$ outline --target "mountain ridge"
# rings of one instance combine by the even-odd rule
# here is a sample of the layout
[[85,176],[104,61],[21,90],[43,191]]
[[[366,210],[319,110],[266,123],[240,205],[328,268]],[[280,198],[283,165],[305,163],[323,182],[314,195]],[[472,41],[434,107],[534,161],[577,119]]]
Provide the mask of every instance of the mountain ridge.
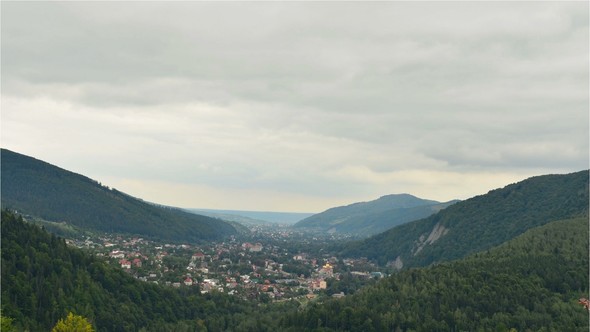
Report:
[[400,194],[391,194],[382,196],[376,200],[354,203],[344,206],[335,207],[314,215],[302,220],[293,226],[297,228],[305,228],[323,232],[336,233],[345,233],[366,236],[374,235],[401,224],[420,219],[428,216],[455,203],[457,201],[452,201],[444,203],[432,200],[422,199],[407,193]]
[[108,232],[130,233],[176,241],[196,241],[218,239],[237,233],[236,227],[221,220],[189,213],[179,209],[146,202],[113,188],[109,188],[87,177],[34,158],[5,149],[1,149],[2,176],[1,181],[1,204],[3,208],[9,208],[53,222],[66,222],[79,227]]
[[588,170],[575,173],[532,177],[466,200],[455,204],[429,217],[401,225],[367,239],[348,245],[342,249],[342,255],[363,256],[376,261],[381,265],[390,264],[397,267],[425,266],[436,262],[461,258],[471,253],[488,249],[512,238],[531,228],[542,225],[553,220],[563,219],[588,214]]

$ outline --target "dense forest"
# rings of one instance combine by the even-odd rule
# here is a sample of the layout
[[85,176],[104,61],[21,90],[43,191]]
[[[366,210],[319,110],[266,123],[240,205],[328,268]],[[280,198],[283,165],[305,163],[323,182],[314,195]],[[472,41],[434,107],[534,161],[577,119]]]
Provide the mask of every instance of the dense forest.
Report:
[[222,220],[194,214],[177,209],[154,205],[143,201],[102,185],[95,181],[81,175],[67,171],[36,159],[7,150],[2,148],[1,153],[2,183],[1,188],[2,207],[11,209],[55,222],[63,222],[80,227],[111,233],[128,233],[174,241],[195,241],[219,239],[237,232],[236,227]]
[[[18,330],[49,331],[60,318],[64,318],[70,311],[88,318],[98,331],[136,331],[144,329],[150,331],[257,331],[279,319],[262,307],[256,307],[250,303],[219,293],[201,295],[197,287],[176,289],[138,281],[119,269],[112,266],[77,249],[68,247],[64,240],[46,232],[37,226],[24,222],[22,218],[4,210],[1,217],[2,255],[1,285],[2,291],[2,314],[13,319]],[[272,307],[278,313],[291,304],[287,304]]]
[[532,230],[505,244],[488,252],[476,254],[465,259],[426,268],[416,268],[403,271],[374,285],[366,287],[351,296],[313,305],[300,312],[292,312],[281,322],[282,330],[295,331],[506,331],[513,329],[520,331],[588,331],[588,311],[577,303],[579,298],[588,294],[588,216],[580,218],[555,222]]
[[[549,175],[534,177],[452,205],[436,214],[421,220],[398,226],[388,231],[356,243],[343,245],[341,251],[344,256],[368,257],[382,265],[395,261],[398,257],[405,267],[425,266],[437,262],[461,258],[473,253],[491,248],[513,238],[531,228],[543,225],[554,220],[565,219],[588,214],[589,191],[589,174],[588,170],[575,173],[562,175]],[[438,229],[440,238],[431,237]]]
[[588,294],[588,217],[559,221],[534,229],[496,248],[459,260],[425,268],[415,268],[402,271],[341,299],[320,296],[319,301],[302,307],[297,301],[256,305],[221,293],[201,295],[197,287],[176,289],[137,281],[122,271],[65,244],[64,240],[51,234],[8,211],[2,211],[2,314],[13,319],[13,324],[19,329],[46,331],[71,311],[88,319],[98,331],[481,331],[507,331],[512,328],[521,331],[588,331],[588,313],[576,300]]

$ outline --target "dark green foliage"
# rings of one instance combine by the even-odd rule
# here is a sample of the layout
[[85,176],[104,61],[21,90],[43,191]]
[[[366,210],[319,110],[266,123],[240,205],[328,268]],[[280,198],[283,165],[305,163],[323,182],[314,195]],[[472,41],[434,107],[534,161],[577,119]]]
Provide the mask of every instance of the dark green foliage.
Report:
[[[554,220],[569,218],[587,214],[589,198],[588,192],[589,180],[588,170],[565,175],[549,175],[534,177],[452,205],[436,214],[424,219],[402,225],[363,241],[348,245],[343,251],[344,256],[364,256],[383,264],[393,261],[399,256],[405,267],[422,266],[437,262],[461,258],[473,253],[488,249],[509,240],[531,228],[542,225]],[[435,241],[426,241],[434,229],[442,227],[448,231]]]
[[421,199],[408,194],[397,194],[384,196],[376,200],[368,202],[355,203],[347,206],[337,207],[309,217],[295,224],[293,227],[314,229],[320,231],[333,231],[341,233],[346,233],[364,236],[368,236],[376,234],[402,224],[429,216],[455,203],[456,201],[444,203],[440,203],[436,201]]
[[80,227],[113,233],[128,233],[176,241],[197,241],[205,239],[216,239],[236,233],[235,227],[218,219],[192,214],[176,209],[153,205],[104,186],[84,176],[70,172],[35,159],[2,148],[1,152],[2,184],[1,189],[2,207],[33,215],[49,221],[64,222]]
[[46,232],[34,225],[27,223],[12,213],[2,210],[1,222],[2,268],[1,272],[2,314],[14,319],[13,324],[18,330],[47,331],[70,312],[86,317],[98,331],[136,331],[142,329],[150,331],[195,331],[201,326],[210,331],[256,331],[243,327],[249,324],[253,326],[266,326],[279,318],[270,313],[263,318],[254,316],[253,311],[261,309],[238,299],[222,294],[201,295],[197,287],[175,289],[138,281],[119,269],[111,266],[79,250],[67,247],[64,240]]
[[313,331],[507,331],[511,328],[521,331],[588,331],[588,313],[576,300],[588,294],[588,216],[578,219],[555,222],[532,230],[497,248],[462,260],[426,268],[405,270],[374,285],[365,287],[353,295],[340,300],[331,300],[320,305],[313,305],[302,312],[288,314],[282,321],[282,329]]

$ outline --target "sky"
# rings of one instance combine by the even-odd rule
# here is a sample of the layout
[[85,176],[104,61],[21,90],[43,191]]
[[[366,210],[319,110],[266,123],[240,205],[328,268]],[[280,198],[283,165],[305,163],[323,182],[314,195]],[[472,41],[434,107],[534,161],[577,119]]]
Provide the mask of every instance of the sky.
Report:
[[1,2],[1,146],[79,173],[144,200],[178,207],[270,211],[315,212],[391,194],[404,193],[440,201],[469,198],[536,175],[573,172],[589,168],[589,2],[76,2]]

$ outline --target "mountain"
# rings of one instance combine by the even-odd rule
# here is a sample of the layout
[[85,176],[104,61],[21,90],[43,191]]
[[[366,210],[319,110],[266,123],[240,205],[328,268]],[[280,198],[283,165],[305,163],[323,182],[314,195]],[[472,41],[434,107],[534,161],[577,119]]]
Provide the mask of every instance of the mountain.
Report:
[[456,201],[441,203],[436,201],[421,199],[408,194],[386,195],[374,201],[355,203],[347,206],[335,207],[309,217],[295,224],[294,227],[311,229],[322,232],[337,233],[345,233],[363,236],[368,236],[380,233],[398,225],[423,218],[433,214],[455,203]]
[[286,314],[277,330],[300,331],[523,331],[588,331],[588,311],[578,303],[579,297],[588,297],[588,244],[588,215],[579,218],[553,222],[530,230],[510,241],[485,253],[479,253],[464,259],[425,268],[417,268],[402,271],[341,299],[328,300],[323,303],[309,305],[303,310]]
[[225,210],[203,209],[187,209],[187,211],[229,221],[234,221],[245,225],[266,224],[270,223],[279,224],[293,224],[314,214],[308,213],[282,212],[258,211]]
[[385,232],[359,242],[349,244],[341,251],[344,256],[366,257],[383,265],[387,263],[397,268],[428,265],[436,262],[457,259],[472,253],[488,249],[516,237],[531,228],[543,225],[549,222],[588,214],[589,196],[589,171],[561,175],[548,175],[533,177],[525,180],[452,205],[432,216],[396,227]]
[[59,222],[66,222],[75,226],[104,232],[127,233],[173,241],[195,241],[219,239],[237,233],[235,226],[218,219],[193,214],[177,209],[151,204],[100,184],[86,177],[60,168],[39,160],[4,149],[1,149],[1,204],[3,208],[9,208],[50,221]]

